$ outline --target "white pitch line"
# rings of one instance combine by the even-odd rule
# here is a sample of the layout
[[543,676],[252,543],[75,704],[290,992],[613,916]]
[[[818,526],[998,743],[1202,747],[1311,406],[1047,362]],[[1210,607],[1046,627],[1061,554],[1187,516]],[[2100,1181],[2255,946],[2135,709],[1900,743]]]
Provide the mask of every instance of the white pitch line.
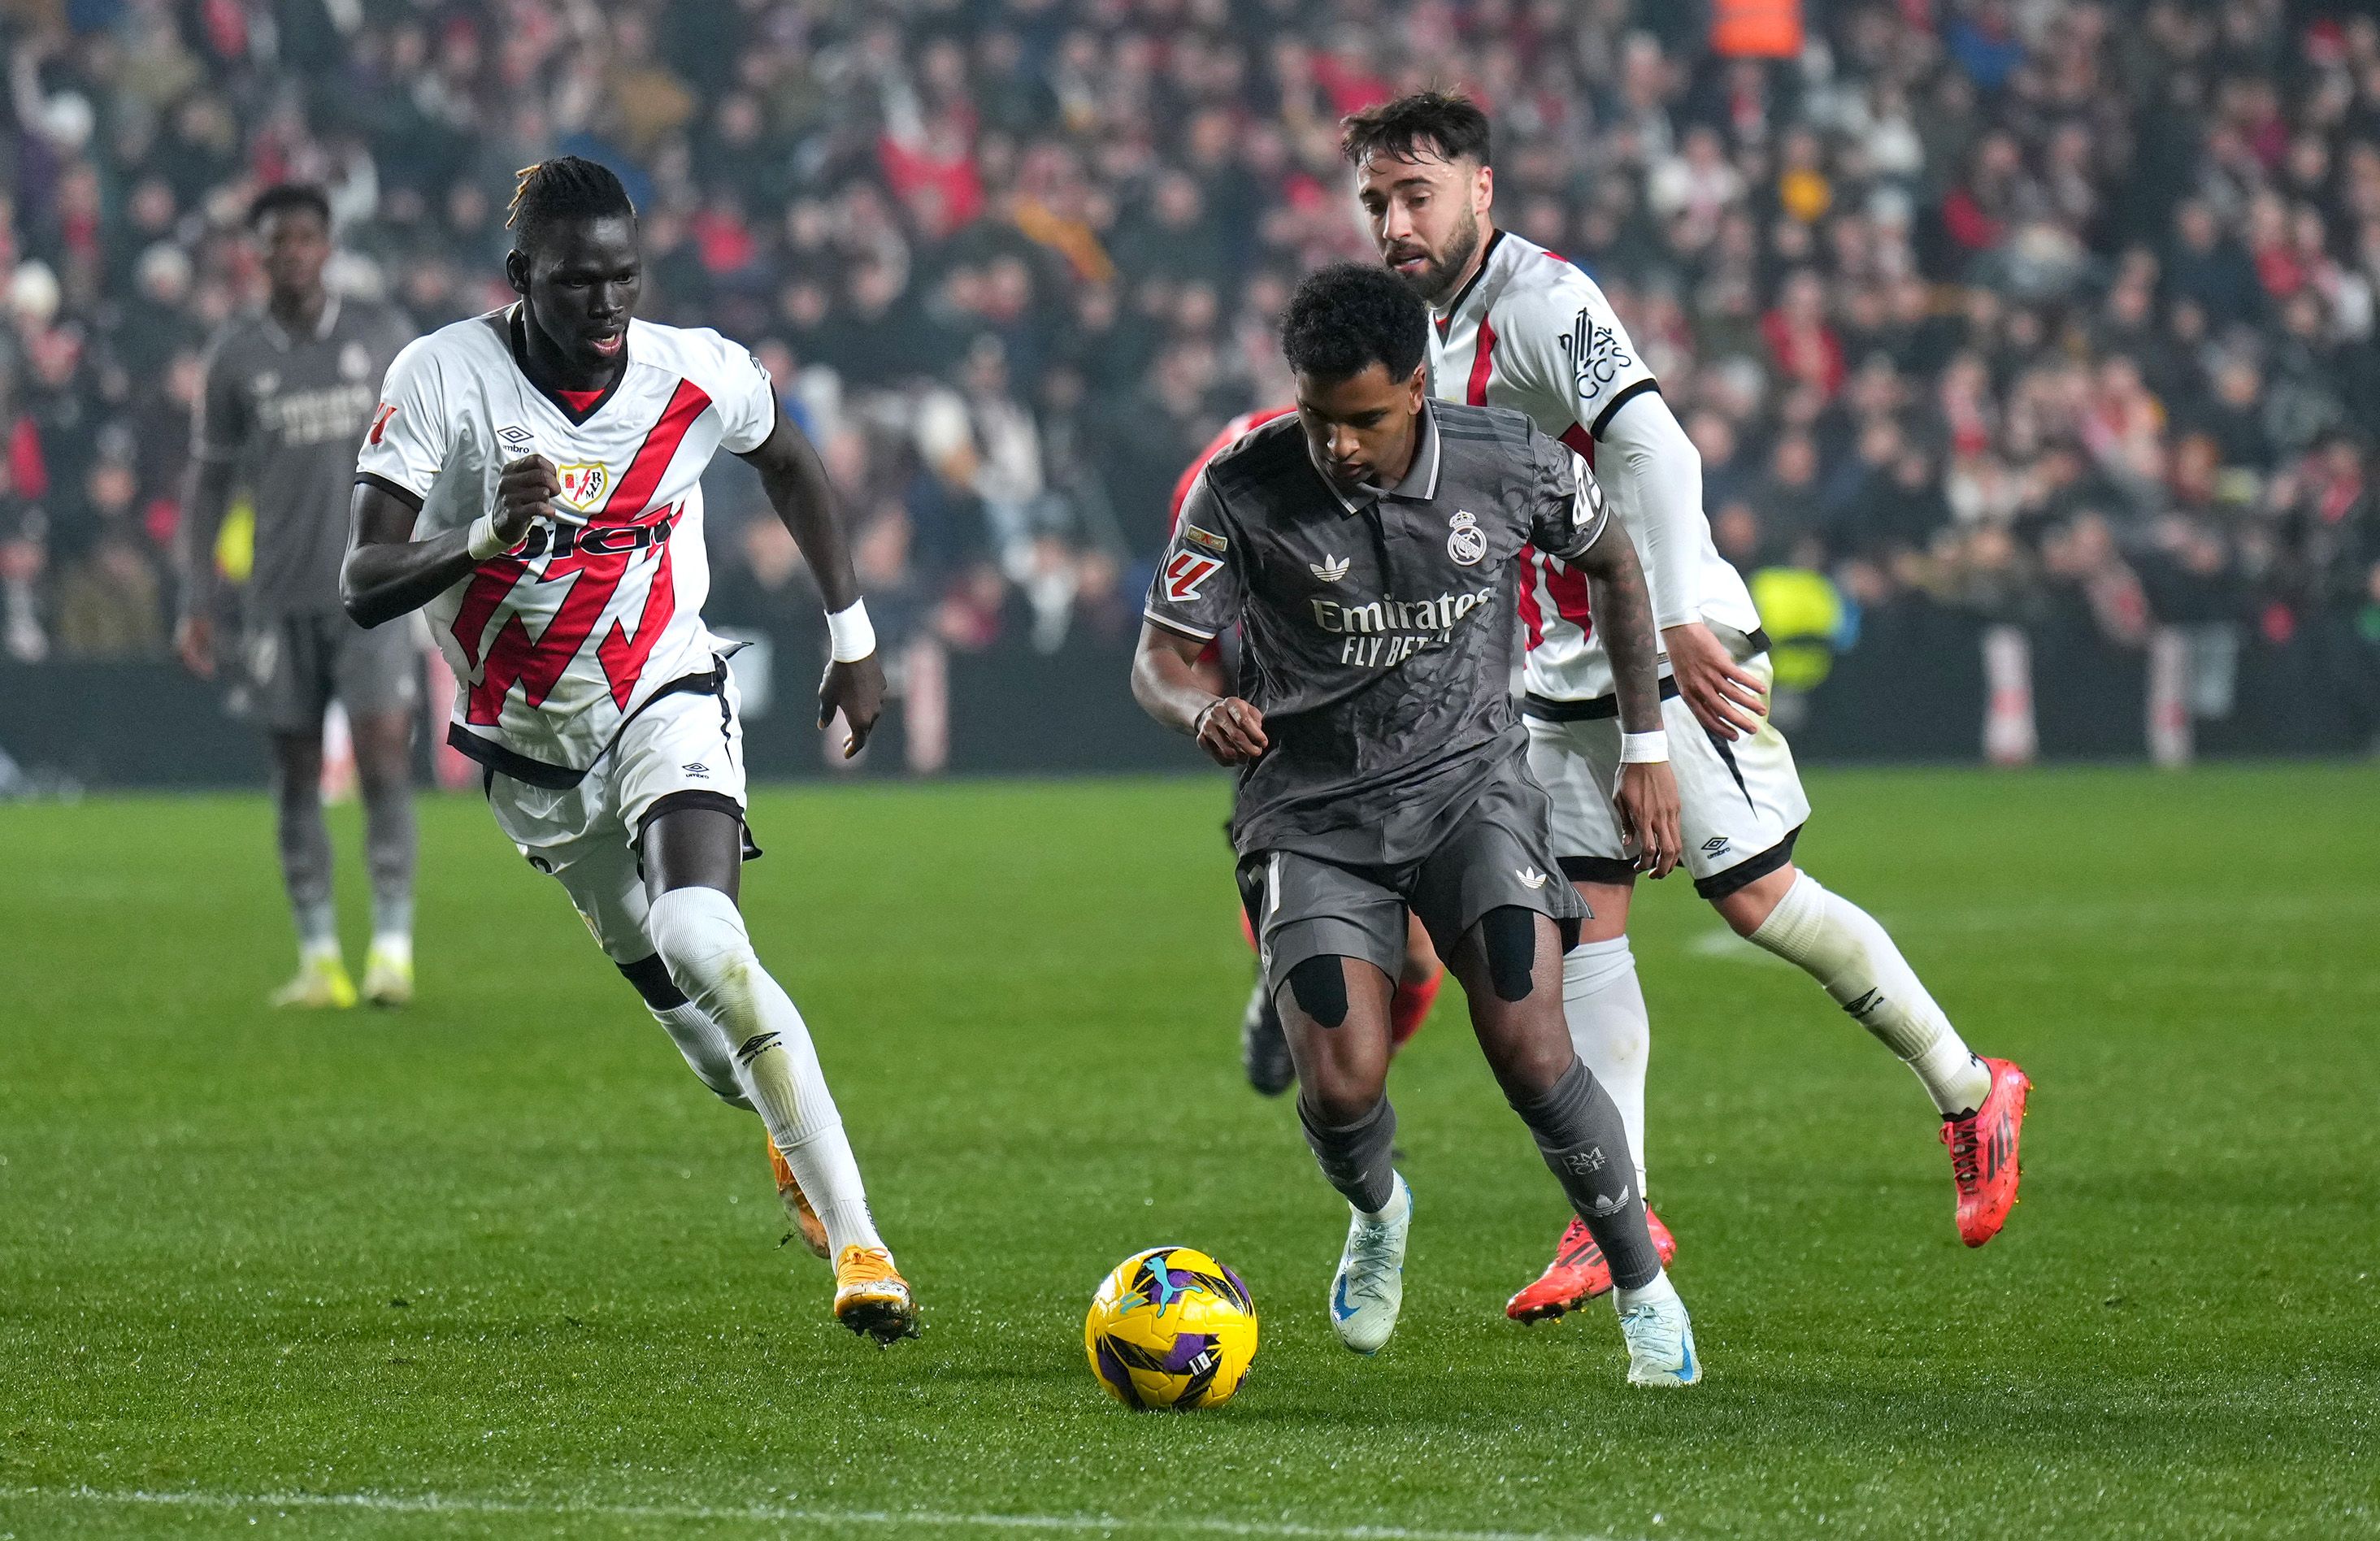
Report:
[[1152,1532],[1237,1536],[1300,1538],[1304,1541],[1612,1541],[1608,1537],[1535,1532],[1475,1531],[1366,1525],[1345,1526],[1194,1517],[1143,1519],[1092,1515],[1045,1515],[810,1509],[760,1504],[745,1507],[540,1502],[468,1497],[292,1493],[247,1495],[198,1492],[106,1491],[84,1486],[66,1489],[0,1488],[0,1498],[64,1499],[85,1502],[174,1508],[237,1510],[346,1510],[406,1514],[464,1514],[554,1516],[885,1526],[914,1526],[1103,1533]]

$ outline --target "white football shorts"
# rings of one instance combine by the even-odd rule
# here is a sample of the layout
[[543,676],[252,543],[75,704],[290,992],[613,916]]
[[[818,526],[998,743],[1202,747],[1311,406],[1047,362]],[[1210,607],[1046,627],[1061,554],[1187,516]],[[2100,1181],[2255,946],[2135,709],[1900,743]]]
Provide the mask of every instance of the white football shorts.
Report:
[[[495,772],[488,779],[488,799],[499,828],[533,867],[559,880],[602,950],[617,964],[636,963],[656,953],[646,925],[648,904],[638,846],[645,823],[662,805],[712,807],[743,819],[747,798],[737,696],[732,674],[722,670],[719,694],[681,692],[657,698],[628,722],[610,751],[572,789],[549,791]],[[746,830],[746,857],[759,855]]]
[[[1685,702],[1671,694],[1662,703],[1671,766],[1679,787],[1685,865],[1703,898],[1720,899],[1790,862],[1793,841],[1811,811],[1786,739],[1765,717],[1759,734],[1725,742],[1708,735]],[[1554,848],[1568,876],[1588,881],[1629,881],[1633,845],[1622,841],[1611,797],[1621,764],[1621,726],[1614,713],[1561,721],[1526,715],[1531,771],[1551,797]],[[1773,673],[1768,656],[1761,652],[1743,665],[1767,684]]]

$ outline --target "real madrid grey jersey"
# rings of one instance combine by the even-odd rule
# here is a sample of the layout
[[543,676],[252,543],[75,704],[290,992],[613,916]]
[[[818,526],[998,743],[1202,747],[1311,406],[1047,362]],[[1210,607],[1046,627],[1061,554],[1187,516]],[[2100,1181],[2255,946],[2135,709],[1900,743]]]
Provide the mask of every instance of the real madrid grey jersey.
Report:
[[1314,465],[1296,416],[1264,424],[1212,461],[1193,490],[1150,589],[1145,614],[1160,626],[1199,639],[1242,626],[1241,694],[1264,713],[1269,751],[1241,771],[1232,831],[1239,853],[1289,849],[1343,863],[1390,866],[1421,858],[1482,785],[1524,761],[1525,739],[1510,698],[1520,554],[1528,546],[1567,560],[1584,554],[1603,533],[1607,517],[1600,493],[1572,454],[1516,411],[1426,402],[1413,466],[1398,486],[1342,494]]
[[368,428],[384,372],[414,333],[402,315],[389,307],[334,296],[311,334],[294,336],[265,313],[239,317],[226,323],[209,346],[194,443],[200,459],[238,462],[255,508],[254,565],[245,598],[249,614],[258,618],[339,610],[338,577],[345,549],[357,450]]

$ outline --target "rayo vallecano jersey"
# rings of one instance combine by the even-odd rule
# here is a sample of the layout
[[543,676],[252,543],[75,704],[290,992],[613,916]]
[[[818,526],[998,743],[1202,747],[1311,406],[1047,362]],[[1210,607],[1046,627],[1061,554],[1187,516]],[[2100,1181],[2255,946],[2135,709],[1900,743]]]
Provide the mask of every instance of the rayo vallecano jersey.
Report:
[[584,529],[540,521],[518,547],[487,561],[425,607],[425,614],[459,682],[449,742],[483,763],[535,782],[542,771],[587,770],[623,720],[667,682],[713,670],[713,642],[698,613],[708,589],[699,478],[718,448],[748,454],[773,428],[775,399],[768,373],[746,349],[713,332],[631,322],[620,380],[583,411],[543,393],[521,369],[518,306],[443,327],[407,346],[393,364],[358,457],[358,477],[419,506],[416,538],[465,528],[495,503],[502,467],[528,454],[541,454],[558,467],[563,503],[589,517]]
[[[1432,392],[1441,400],[1515,408],[1593,465],[1594,440],[1617,406],[1639,392],[1657,388],[1654,377],[1598,285],[1572,263],[1509,232],[1496,234],[1479,272],[1438,316],[1430,333]],[[1532,695],[1564,700],[1599,698],[1614,689],[1609,662],[1592,625],[1585,577],[1551,557],[1534,552],[1524,554],[1520,613],[1527,638],[1526,687]],[[1749,634],[1759,623],[1742,576],[1717,552],[1703,510],[1694,510],[1693,591],[1700,616]],[[1606,477],[1603,492],[1633,539],[1650,584],[1656,578],[1644,534],[1645,516],[1620,479]]]

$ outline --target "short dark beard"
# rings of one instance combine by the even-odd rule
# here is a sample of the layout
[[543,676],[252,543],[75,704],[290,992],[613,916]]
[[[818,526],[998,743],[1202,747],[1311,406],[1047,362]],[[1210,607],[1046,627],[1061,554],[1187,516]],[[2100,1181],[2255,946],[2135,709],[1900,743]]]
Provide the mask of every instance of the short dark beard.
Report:
[[1466,212],[1464,226],[1456,232],[1451,247],[1442,258],[1432,260],[1418,275],[1397,274],[1428,305],[1435,308],[1451,298],[1462,277],[1479,249],[1481,238],[1477,214]]

